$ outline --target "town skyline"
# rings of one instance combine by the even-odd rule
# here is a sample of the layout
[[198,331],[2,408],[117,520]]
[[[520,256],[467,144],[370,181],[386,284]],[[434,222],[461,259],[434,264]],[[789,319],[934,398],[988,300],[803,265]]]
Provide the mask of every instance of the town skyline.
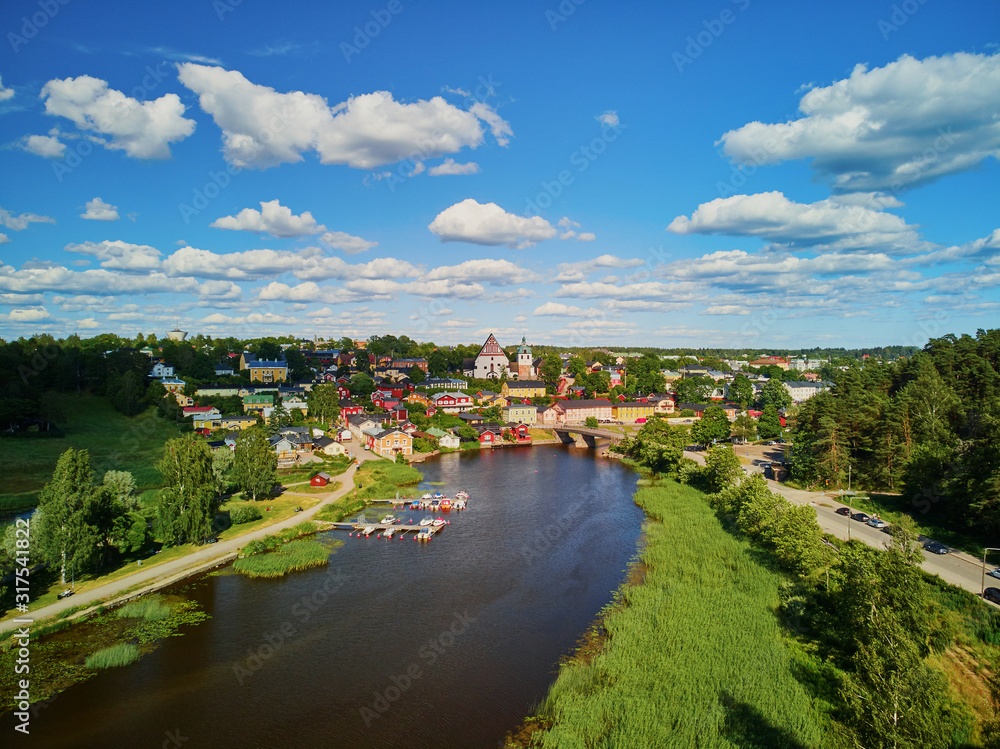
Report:
[[995,207],[1000,196],[1000,67],[995,6],[844,3],[835,7],[759,6],[747,0],[669,9],[642,2],[624,8],[572,2],[473,9],[457,4],[302,4],[283,17],[235,0],[174,3],[169,14],[115,1],[98,15],[71,4],[10,3],[0,14],[6,44],[0,69],[0,250],[0,338],[161,332],[175,327],[215,337],[402,335],[447,346],[485,340],[574,347],[759,348],[921,346],[930,338],[988,328],[1000,308],[1000,234]]

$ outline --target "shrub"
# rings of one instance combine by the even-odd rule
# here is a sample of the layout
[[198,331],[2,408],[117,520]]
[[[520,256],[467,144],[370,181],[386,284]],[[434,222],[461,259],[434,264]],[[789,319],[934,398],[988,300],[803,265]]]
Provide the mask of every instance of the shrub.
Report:
[[257,506],[249,504],[242,504],[230,509],[230,518],[233,525],[238,525],[262,519],[262,514]]

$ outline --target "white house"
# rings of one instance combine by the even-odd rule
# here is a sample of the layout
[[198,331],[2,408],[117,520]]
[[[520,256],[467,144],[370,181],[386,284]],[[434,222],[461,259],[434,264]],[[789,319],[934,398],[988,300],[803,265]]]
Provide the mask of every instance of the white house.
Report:
[[783,382],[786,389],[795,403],[800,403],[810,398],[819,393],[829,389],[832,383],[821,381],[812,382],[806,381]]
[[172,378],[175,373],[175,367],[162,361],[156,361],[153,365],[150,376],[154,378]]
[[505,375],[509,377],[511,373],[509,360],[492,333],[491,333],[475,359],[474,372],[474,377],[484,379],[499,379]]

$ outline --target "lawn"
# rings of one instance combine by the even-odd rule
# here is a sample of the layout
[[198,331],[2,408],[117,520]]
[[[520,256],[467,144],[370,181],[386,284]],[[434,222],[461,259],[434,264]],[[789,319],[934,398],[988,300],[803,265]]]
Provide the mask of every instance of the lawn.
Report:
[[64,438],[3,439],[0,451],[0,475],[5,476],[0,498],[0,511],[35,506],[38,492],[50,478],[59,456],[69,448],[89,450],[95,474],[98,478],[108,470],[124,470],[133,473],[139,492],[160,486],[160,476],[154,467],[161,457],[163,446],[167,439],[178,436],[180,431],[174,423],[163,420],[153,409],[131,419],[114,410],[105,398],[91,395],[60,394],[55,398],[63,417],[55,420],[65,434]]
[[796,680],[794,662],[776,616],[783,577],[763,566],[748,544],[725,531],[699,491],[671,482],[638,490],[636,499],[649,515],[646,546],[641,556],[647,570],[643,584],[625,589],[620,603],[603,619],[609,638],[605,649],[588,662],[577,660],[564,664],[540,711],[541,722],[552,722],[551,729],[534,739],[543,747],[814,747],[822,745],[822,716],[804,686]]

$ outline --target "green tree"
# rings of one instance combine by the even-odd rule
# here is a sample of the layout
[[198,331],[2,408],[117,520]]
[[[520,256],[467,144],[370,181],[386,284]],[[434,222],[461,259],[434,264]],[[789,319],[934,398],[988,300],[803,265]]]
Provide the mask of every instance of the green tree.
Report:
[[351,375],[349,387],[352,394],[356,397],[364,399],[369,398],[375,389],[375,385],[371,376],[362,372]]
[[599,423],[597,418],[592,416],[585,419],[585,426],[589,428],[593,428],[595,429],[599,427]]
[[410,379],[416,386],[425,381],[426,375],[422,369],[417,366],[413,366],[408,373]]
[[742,373],[736,376],[728,388],[728,396],[730,400],[738,404],[744,410],[748,408],[754,402],[754,389],[752,384],[749,379]]
[[159,535],[168,546],[194,542],[210,534],[215,494],[211,452],[207,444],[191,435],[168,440],[164,448],[164,456],[157,466],[165,484],[158,494],[156,505],[156,515]]
[[435,350],[427,356],[428,364],[428,372],[431,377],[447,377],[449,364],[447,355],[443,351]]
[[291,418],[288,412],[285,408],[283,404],[279,402],[272,410],[267,422],[267,434],[272,436],[278,433],[282,429],[291,424]]
[[541,367],[540,375],[543,381],[550,385],[556,386],[562,374],[562,362],[559,356],[554,353],[548,353],[544,358]]
[[729,438],[731,431],[731,425],[725,412],[721,406],[714,405],[706,408],[701,418],[696,421],[691,428],[692,437],[700,444],[707,445],[717,441],[722,441]]
[[782,429],[776,407],[772,404],[765,407],[758,419],[757,426],[759,437],[766,440],[775,438],[780,436]]
[[477,431],[471,427],[467,426],[460,426],[455,431],[456,435],[463,441],[479,441],[479,435]]
[[318,419],[320,423],[327,424],[336,420],[340,414],[339,402],[340,398],[336,387],[333,383],[317,385],[306,395],[310,415]]
[[216,495],[219,496],[228,493],[231,483],[230,475],[235,459],[234,453],[226,446],[212,452],[212,465],[213,483]]
[[242,493],[244,498],[255,501],[269,497],[277,481],[277,458],[266,437],[260,429],[252,428],[242,432],[237,439],[234,454],[234,461],[231,473],[232,481]]
[[739,459],[731,448],[727,446],[718,445],[712,448],[707,454],[704,475],[710,492],[719,492],[739,484],[745,476]]
[[586,362],[580,356],[573,356],[567,363],[567,368],[570,375],[576,380],[585,377],[588,371],[587,372]]
[[112,374],[107,380],[107,392],[115,409],[127,416],[133,416],[141,412],[145,407],[144,398],[147,387],[139,374],[131,369],[121,374]]
[[93,477],[88,450],[76,450],[71,448],[65,451],[58,460],[51,479],[41,491],[39,497],[39,507],[43,514],[39,524],[40,557],[49,564],[59,566],[61,583],[65,584],[68,571],[74,572],[83,569],[93,558],[96,551],[97,531],[88,521],[89,500],[93,491]]
[[129,511],[139,509],[139,501],[135,492],[136,486],[134,477],[130,472],[113,470],[105,472],[101,482],[113,495],[116,501]]
[[792,399],[790,394],[787,389],[779,378],[772,378],[765,383],[762,389],[759,400],[759,404],[762,410],[771,404],[778,410],[782,410],[791,405]]
[[737,416],[732,425],[733,434],[742,442],[754,441],[757,437],[757,421],[747,414],[744,413]]

